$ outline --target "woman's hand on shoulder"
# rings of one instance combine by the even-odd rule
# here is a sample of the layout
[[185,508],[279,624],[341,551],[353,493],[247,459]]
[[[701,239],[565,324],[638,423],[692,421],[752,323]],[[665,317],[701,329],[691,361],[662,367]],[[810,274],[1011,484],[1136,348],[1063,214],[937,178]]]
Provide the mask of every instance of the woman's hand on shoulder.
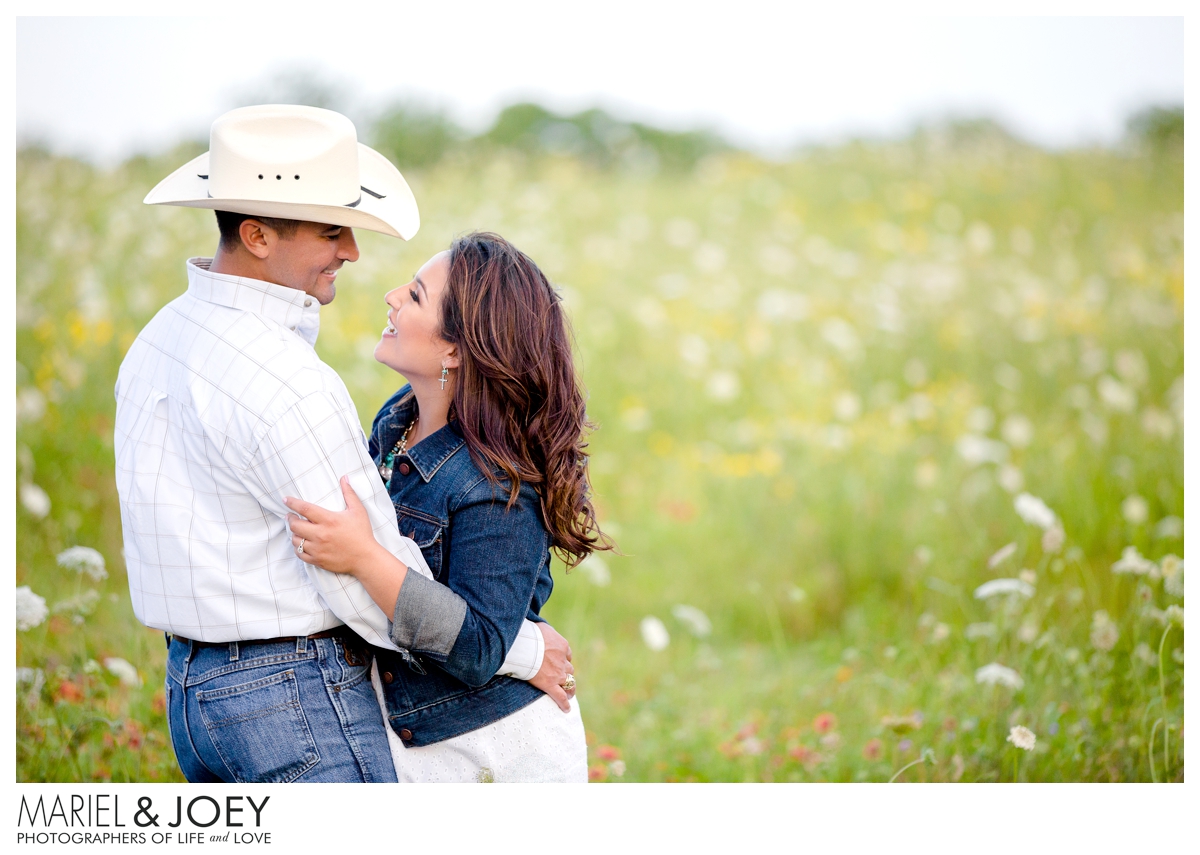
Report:
[[287,518],[292,534],[292,545],[301,561],[333,572],[353,574],[369,565],[373,552],[381,548],[375,539],[367,512],[351,486],[347,476],[342,476],[340,484],[347,507],[344,511],[331,511],[320,506],[292,497],[284,497],[284,503],[292,512]]

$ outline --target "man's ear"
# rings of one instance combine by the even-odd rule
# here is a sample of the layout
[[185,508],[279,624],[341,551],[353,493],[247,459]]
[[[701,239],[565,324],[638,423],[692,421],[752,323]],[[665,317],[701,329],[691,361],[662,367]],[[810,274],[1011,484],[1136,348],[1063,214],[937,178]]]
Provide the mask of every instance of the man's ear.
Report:
[[239,227],[239,234],[242,244],[251,254],[260,259],[265,259],[269,254],[272,245],[277,238],[274,232],[265,224],[253,219],[245,219]]

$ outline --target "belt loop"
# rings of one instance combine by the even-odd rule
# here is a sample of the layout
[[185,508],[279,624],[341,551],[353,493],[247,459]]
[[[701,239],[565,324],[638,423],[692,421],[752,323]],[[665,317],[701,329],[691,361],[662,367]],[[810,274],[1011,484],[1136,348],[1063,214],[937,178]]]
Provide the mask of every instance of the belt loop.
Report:
[[235,640],[229,643],[229,661],[238,661],[240,653],[239,642]]
[[303,654],[307,652],[307,643],[308,639],[307,636],[296,636],[296,654]]
[[164,638],[167,649],[169,650],[171,641],[171,634],[164,631]]

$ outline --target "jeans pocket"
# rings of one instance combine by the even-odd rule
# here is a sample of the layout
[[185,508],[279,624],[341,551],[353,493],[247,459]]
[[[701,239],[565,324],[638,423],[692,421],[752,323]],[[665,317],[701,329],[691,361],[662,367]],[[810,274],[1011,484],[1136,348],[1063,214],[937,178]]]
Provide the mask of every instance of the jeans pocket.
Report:
[[237,782],[287,783],[294,780],[319,762],[320,758],[301,705],[295,672],[288,670],[258,680],[217,689],[199,691],[196,695],[200,712],[216,750]]

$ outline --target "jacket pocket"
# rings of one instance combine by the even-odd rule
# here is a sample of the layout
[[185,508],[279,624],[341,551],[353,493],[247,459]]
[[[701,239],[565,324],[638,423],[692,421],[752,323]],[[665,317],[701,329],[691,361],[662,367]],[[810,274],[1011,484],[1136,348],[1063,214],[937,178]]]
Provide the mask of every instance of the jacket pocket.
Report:
[[300,702],[295,673],[290,669],[265,678],[217,689],[199,691],[196,696],[203,721],[218,753],[237,782],[287,783],[294,780],[318,763],[320,758]]
[[413,540],[421,550],[435,580],[442,581],[444,534],[445,526],[439,521],[408,508],[396,506],[398,527],[401,534]]

